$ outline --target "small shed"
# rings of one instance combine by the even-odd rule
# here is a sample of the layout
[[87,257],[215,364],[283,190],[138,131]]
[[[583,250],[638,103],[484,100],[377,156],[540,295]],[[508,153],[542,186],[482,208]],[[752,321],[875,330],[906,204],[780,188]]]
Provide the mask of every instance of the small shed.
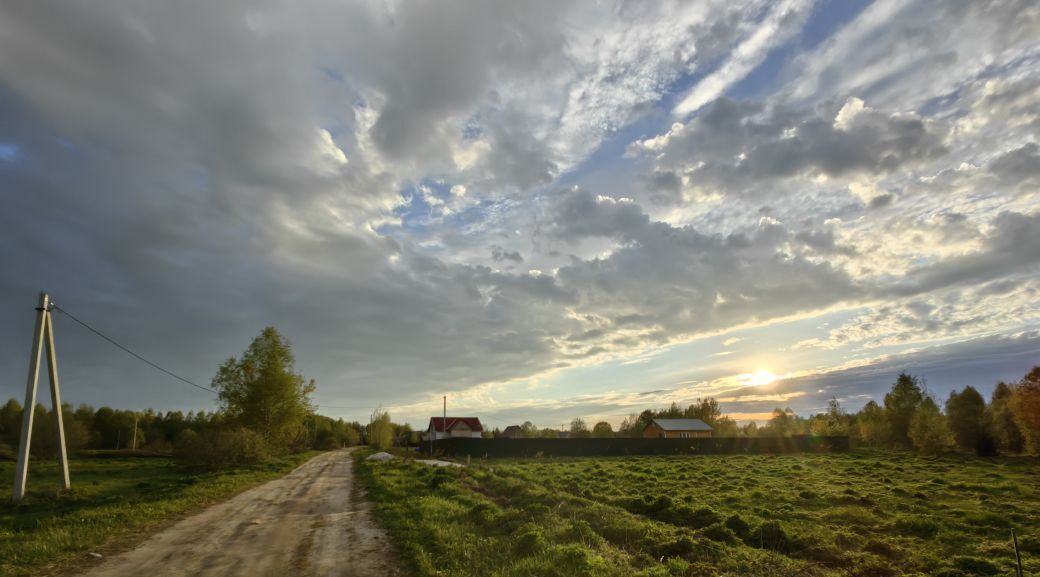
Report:
[[712,427],[700,419],[653,419],[643,430],[643,438],[710,438],[713,434]]
[[426,440],[430,439],[431,433],[433,440],[455,437],[481,438],[484,428],[477,417],[431,417],[429,425],[426,431]]

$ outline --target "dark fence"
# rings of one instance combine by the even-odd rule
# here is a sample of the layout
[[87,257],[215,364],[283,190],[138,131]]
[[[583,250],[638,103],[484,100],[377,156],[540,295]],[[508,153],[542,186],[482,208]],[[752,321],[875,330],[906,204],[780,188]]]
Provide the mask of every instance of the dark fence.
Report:
[[[509,439],[452,438],[433,441],[433,453],[451,456],[492,457],[515,457],[562,456],[581,457],[642,455],[753,454],[769,454],[839,452],[849,450],[848,436],[795,436],[791,437],[748,438],[734,437],[676,439],[644,438],[605,438],[553,439],[549,438]],[[419,447],[422,452],[429,453],[431,444],[425,442]]]

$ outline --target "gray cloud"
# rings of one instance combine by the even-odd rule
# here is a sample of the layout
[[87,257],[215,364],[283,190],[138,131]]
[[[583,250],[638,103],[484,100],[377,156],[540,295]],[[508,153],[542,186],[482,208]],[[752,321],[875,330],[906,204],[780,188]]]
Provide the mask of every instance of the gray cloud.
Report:
[[992,231],[985,239],[980,250],[964,255],[943,260],[934,264],[918,267],[906,275],[906,281],[897,284],[891,289],[892,294],[907,295],[917,294],[953,285],[985,282],[1035,270],[1040,263],[1040,214],[1027,215],[1011,212],[1003,212],[991,222]]
[[682,171],[692,184],[709,190],[762,194],[769,190],[763,181],[801,176],[823,175],[833,177],[860,174],[884,174],[942,156],[947,151],[942,143],[945,129],[937,123],[909,114],[888,114],[861,108],[840,125],[834,118],[841,112],[834,108],[818,111],[798,111],[784,107],[770,108],[756,102],[737,102],[723,98],[709,105],[705,112],[685,125],[676,124],[667,135],[636,143],[629,149],[632,154],[652,154],[656,171]]

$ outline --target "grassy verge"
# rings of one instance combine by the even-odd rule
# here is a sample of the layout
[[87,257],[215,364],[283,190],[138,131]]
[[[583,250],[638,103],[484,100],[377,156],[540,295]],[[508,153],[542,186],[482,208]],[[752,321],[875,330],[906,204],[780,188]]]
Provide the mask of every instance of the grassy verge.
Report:
[[217,502],[248,488],[283,475],[318,452],[310,452],[279,459],[255,468],[198,474],[187,472],[169,458],[107,458],[73,459],[71,463],[72,490],[61,491],[56,463],[35,461],[31,463],[28,495],[16,505],[10,502],[14,462],[0,462],[0,477],[5,483],[0,492],[0,575],[15,576],[49,574],[70,563],[80,554],[121,542],[132,542],[150,527],[179,514]]
[[1034,459],[925,458],[907,454],[858,452],[837,455],[731,456],[545,459],[480,462],[466,469],[436,469],[404,460],[381,463],[358,460],[358,470],[385,526],[416,575],[526,576],[603,575],[683,576],[702,575],[860,575],[864,576],[941,575],[948,577],[1013,574],[1010,529],[1014,526],[1022,537],[1026,574],[1040,572],[1040,464]]

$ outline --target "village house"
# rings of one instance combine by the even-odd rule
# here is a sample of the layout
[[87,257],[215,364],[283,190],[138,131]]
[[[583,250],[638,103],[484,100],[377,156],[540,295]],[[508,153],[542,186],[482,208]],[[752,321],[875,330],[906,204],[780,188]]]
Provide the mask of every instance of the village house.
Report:
[[700,419],[654,419],[643,429],[643,438],[712,438],[713,431],[712,427]]
[[517,425],[511,425],[507,427],[500,433],[499,438],[505,438],[516,439],[521,438],[521,427]]
[[477,438],[481,438],[484,429],[478,417],[431,417],[428,428],[425,433],[425,439],[429,441],[431,433],[433,440],[455,437]]

